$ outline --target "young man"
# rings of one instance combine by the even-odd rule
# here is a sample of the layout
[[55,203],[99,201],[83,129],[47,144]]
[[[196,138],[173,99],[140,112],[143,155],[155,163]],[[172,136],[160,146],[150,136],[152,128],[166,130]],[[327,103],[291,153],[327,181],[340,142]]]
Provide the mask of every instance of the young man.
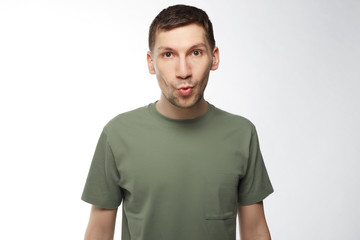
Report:
[[161,91],[161,97],[157,102],[117,116],[104,127],[97,146],[82,197],[84,201],[93,204],[85,239],[113,239],[117,209],[122,201],[122,240],[234,240],[236,235],[236,217],[238,213],[239,219],[241,240],[271,239],[265,218],[262,200],[273,191],[261,154],[255,127],[249,120],[223,111],[208,103],[203,96],[211,70],[217,70],[219,63],[219,51],[215,44],[211,22],[204,11],[190,6],[176,5],[163,10],[154,20],[150,27],[149,38],[149,50],[147,57],[149,72],[156,75]]

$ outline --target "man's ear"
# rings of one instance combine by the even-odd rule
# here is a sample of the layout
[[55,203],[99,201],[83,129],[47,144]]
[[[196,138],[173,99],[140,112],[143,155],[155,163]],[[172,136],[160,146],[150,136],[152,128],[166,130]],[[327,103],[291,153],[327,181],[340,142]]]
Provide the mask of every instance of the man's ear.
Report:
[[212,63],[211,70],[216,70],[218,68],[219,64],[219,51],[218,47],[215,47],[213,51],[212,59]]
[[157,73],[155,71],[153,60],[151,54],[151,53],[149,50],[147,53],[147,57],[148,69],[150,74],[153,74]]

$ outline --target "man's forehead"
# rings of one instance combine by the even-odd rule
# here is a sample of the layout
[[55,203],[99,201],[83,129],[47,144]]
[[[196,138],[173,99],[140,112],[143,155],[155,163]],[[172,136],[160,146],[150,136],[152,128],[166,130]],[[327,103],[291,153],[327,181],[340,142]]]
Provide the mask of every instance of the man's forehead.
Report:
[[179,27],[169,30],[165,30],[161,29],[157,30],[155,40],[154,49],[165,48],[173,48],[182,46],[183,47],[187,46],[200,45],[204,47],[208,47],[208,43],[205,35],[205,31],[203,27],[197,24],[191,24],[184,26]]

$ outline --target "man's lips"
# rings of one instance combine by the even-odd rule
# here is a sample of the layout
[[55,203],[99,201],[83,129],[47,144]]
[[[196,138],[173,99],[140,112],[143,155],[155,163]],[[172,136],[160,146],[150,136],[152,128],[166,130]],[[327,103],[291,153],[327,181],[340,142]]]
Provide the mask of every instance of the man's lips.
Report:
[[190,87],[182,87],[177,89],[179,93],[183,96],[187,96],[191,94],[193,89],[193,88],[189,86]]

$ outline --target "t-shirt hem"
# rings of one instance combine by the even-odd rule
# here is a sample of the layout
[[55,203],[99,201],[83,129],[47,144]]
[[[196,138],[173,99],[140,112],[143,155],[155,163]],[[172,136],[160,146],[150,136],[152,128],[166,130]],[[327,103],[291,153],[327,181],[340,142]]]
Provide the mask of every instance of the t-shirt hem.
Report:
[[244,206],[254,204],[260,202],[270,195],[270,194],[274,192],[273,188],[272,187],[267,189],[261,193],[255,194],[253,195],[249,194],[249,195],[245,197],[246,196],[241,197],[241,201],[238,201],[238,205]]
[[87,195],[83,195],[81,198],[81,200],[88,203],[96,206],[101,208],[108,209],[114,209],[118,208],[120,204],[112,204],[104,203],[103,200],[101,200],[91,197]]

